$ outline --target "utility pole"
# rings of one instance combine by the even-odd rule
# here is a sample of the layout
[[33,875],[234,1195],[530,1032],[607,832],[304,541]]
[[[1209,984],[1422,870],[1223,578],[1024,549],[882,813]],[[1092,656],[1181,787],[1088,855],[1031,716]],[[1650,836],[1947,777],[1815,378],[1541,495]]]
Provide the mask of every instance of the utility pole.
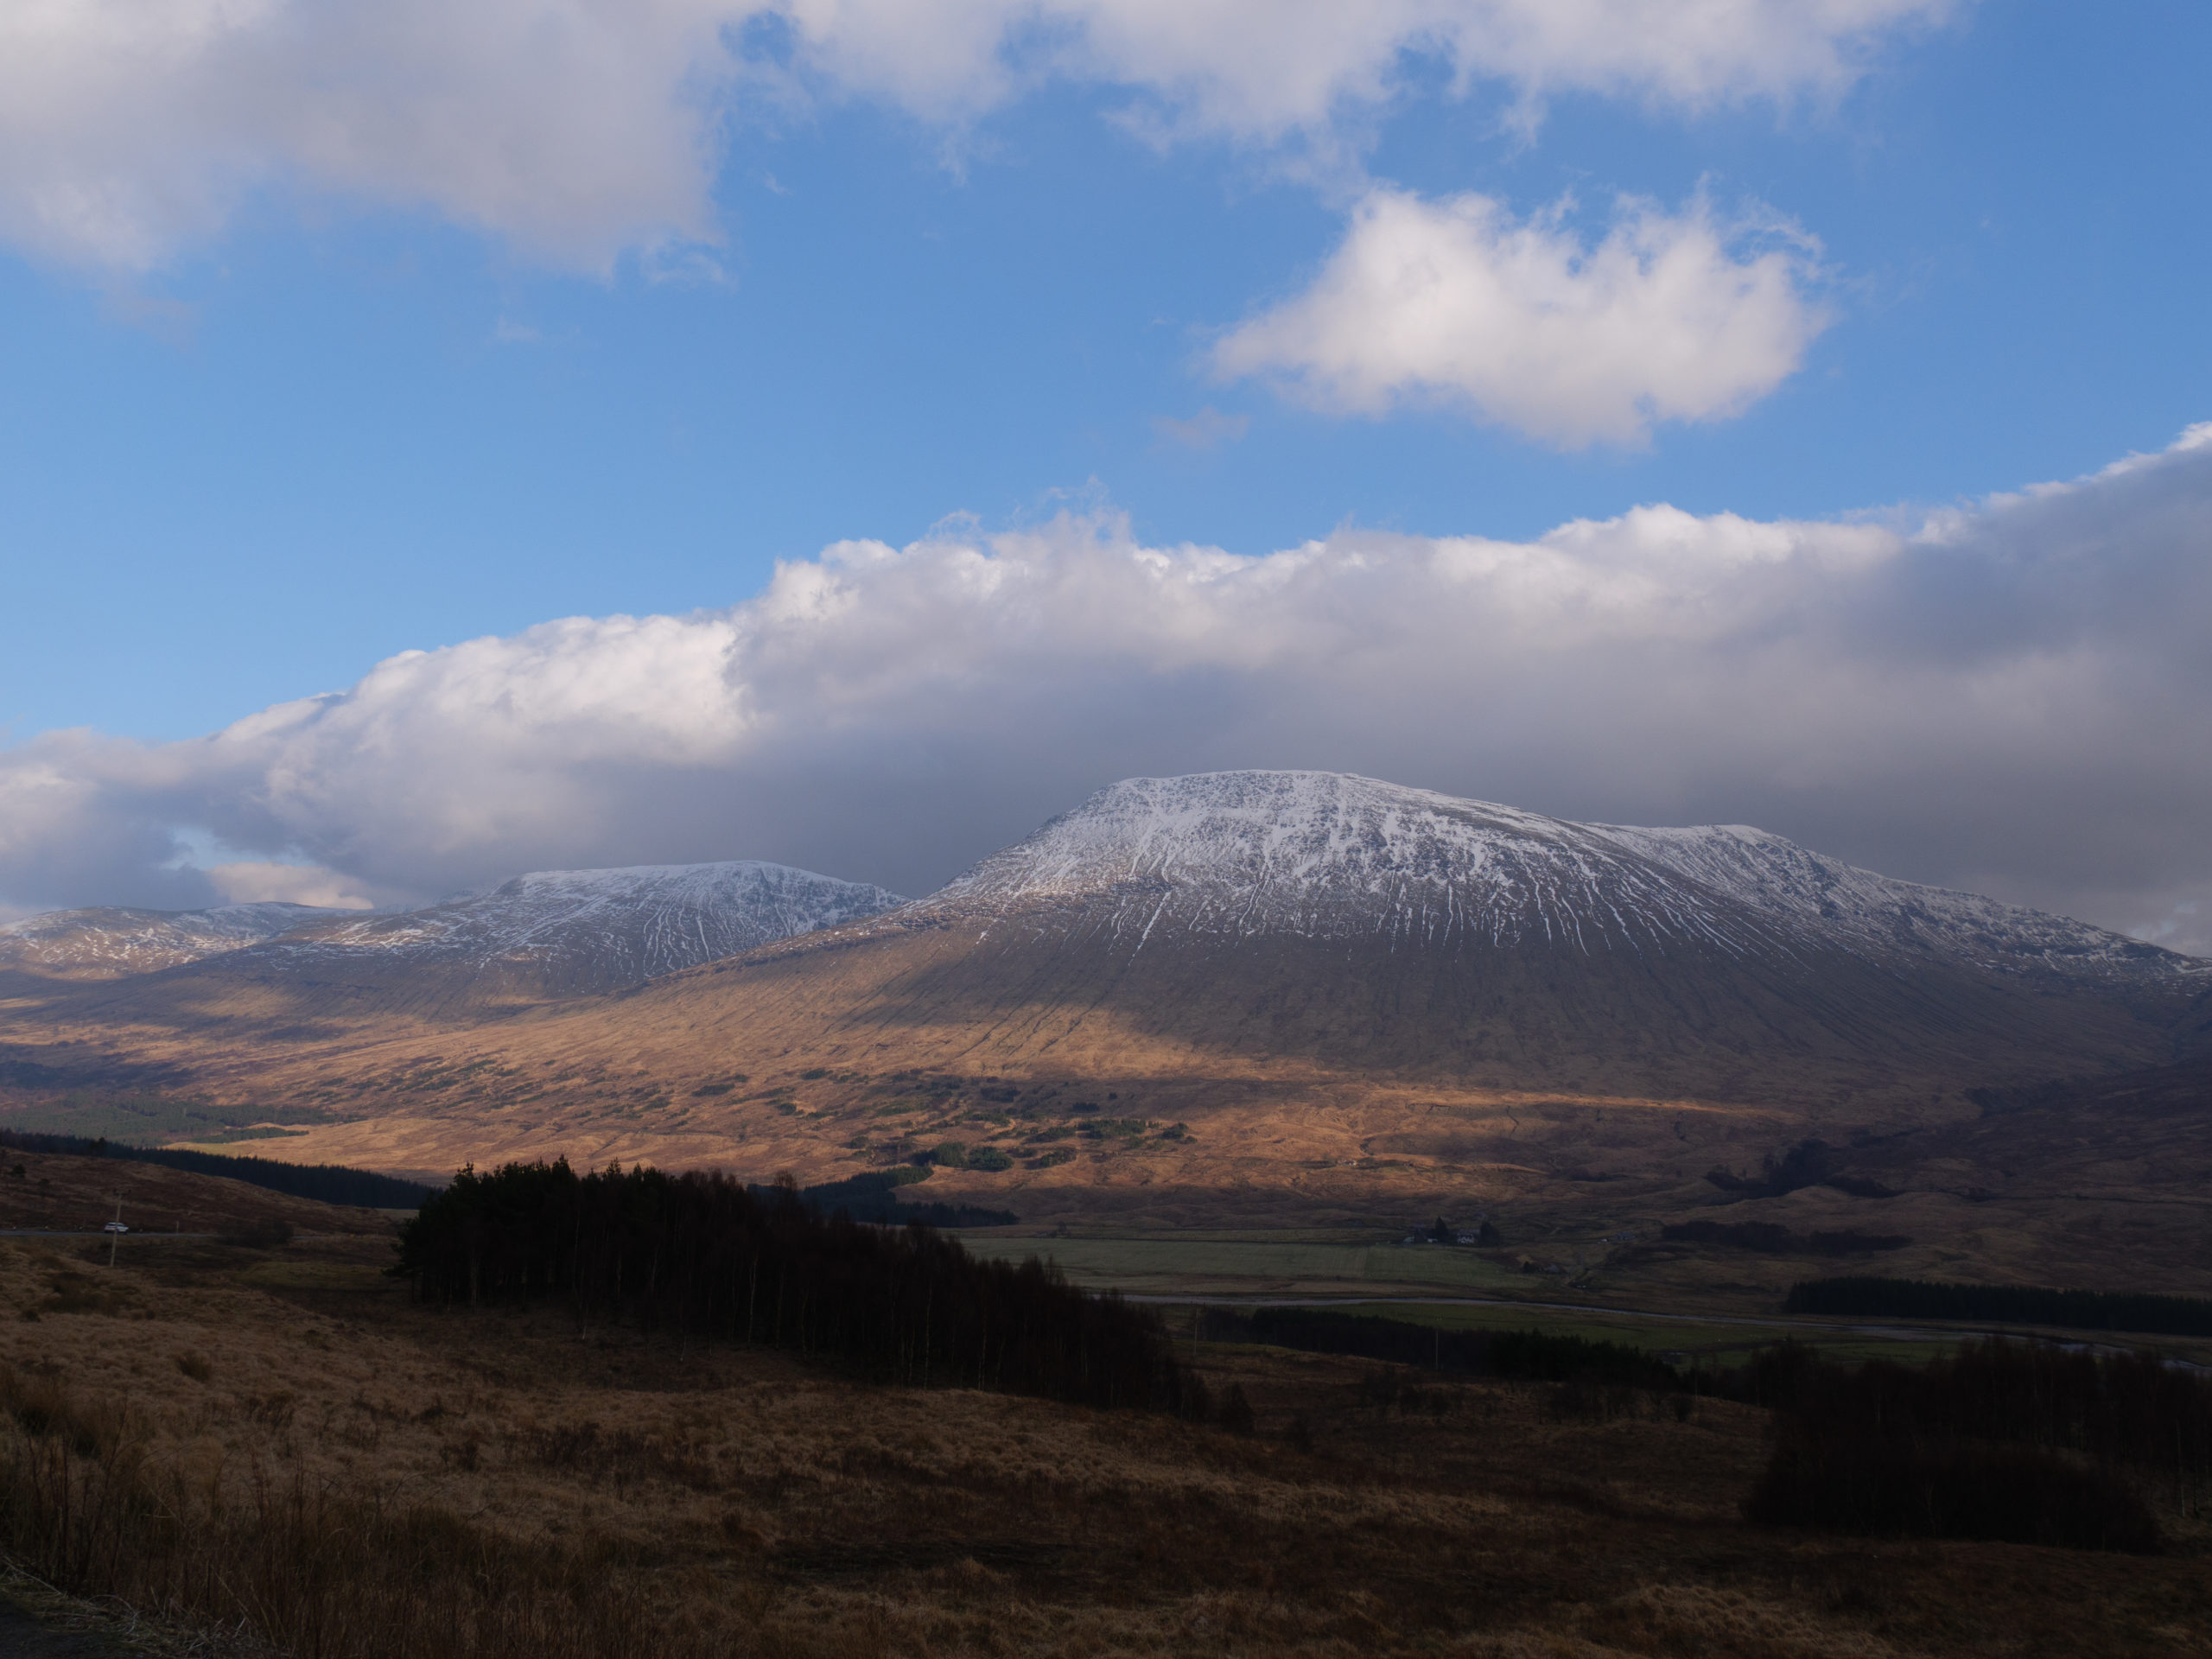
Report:
[[121,1231],[121,1211],[123,1201],[122,1193],[118,1191],[116,1194],[116,1213],[114,1222],[109,1231],[111,1244],[110,1260],[108,1264],[111,1269],[116,1263],[116,1254]]

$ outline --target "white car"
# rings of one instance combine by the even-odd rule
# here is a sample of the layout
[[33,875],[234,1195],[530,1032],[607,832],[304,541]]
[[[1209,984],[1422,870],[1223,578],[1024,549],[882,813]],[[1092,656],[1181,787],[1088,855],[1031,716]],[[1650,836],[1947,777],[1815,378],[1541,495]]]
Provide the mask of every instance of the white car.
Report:
[[112,1221],[104,1225],[104,1231],[111,1234],[124,1234],[130,1230],[128,1225],[118,1221]]

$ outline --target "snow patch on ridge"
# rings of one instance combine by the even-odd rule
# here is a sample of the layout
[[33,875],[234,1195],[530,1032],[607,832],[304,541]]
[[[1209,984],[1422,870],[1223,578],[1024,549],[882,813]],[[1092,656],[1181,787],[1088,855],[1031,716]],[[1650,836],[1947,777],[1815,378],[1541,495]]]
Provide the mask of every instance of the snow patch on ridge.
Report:
[[564,966],[582,982],[608,986],[632,983],[799,934],[870,916],[906,901],[884,889],[763,861],[741,861],[530,873],[486,893],[407,913],[328,923],[257,950],[256,957],[272,965],[375,958],[485,968],[499,963]]
[[1429,947],[1525,946],[1666,954],[1688,946],[1759,956],[1839,949],[1897,967],[1936,957],[1999,970],[2162,976],[2206,969],[2206,965],[2081,923],[1858,870],[1748,826],[1656,829],[1584,824],[1345,774],[1306,772],[1239,772],[1121,781],[973,868],[915,910],[966,918],[1012,910],[1079,906],[1139,950],[1165,928],[1213,937],[1378,938]]
[[258,902],[175,912],[123,907],[95,907],[47,912],[0,926],[0,964],[70,977],[118,977],[172,967],[246,947],[346,912],[284,902]]

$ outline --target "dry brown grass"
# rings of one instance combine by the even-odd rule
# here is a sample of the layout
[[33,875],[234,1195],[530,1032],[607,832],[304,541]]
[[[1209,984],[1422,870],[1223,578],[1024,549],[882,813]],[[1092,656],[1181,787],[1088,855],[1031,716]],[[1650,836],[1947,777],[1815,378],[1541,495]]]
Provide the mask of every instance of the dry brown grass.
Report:
[[137,1160],[30,1153],[0,1147],[0,1228],[96,1232],[116,1216],[118,1198],[124,1224],[139,1232],[245,1233],[284,1224],[303,1233],[343,1232],[390,1236],[393,1221],[381,1212],[300,1198],[226,1178],[204,1175]]
[[189,1547],[77,1563],[72,1588],[116,1592],[205,1619],[244,1618],[299,1653],[879,1655],[1707,1655],[1776,1659],[1920,1654],[2165,1654],[2212,1650],[2212,1602],[2200,1525],[2170,1516],[2181,1554],[2144,1560],[2001,1546],[1873,1544],[1756,1533],[1736,1510],[1765,1452],[1763,1414],[1721,1403],[1599,1421],[1554,1421],[1543,1388],[1428,1385],[1386,1410],[1355,1362],[1253,1350],[1202,1351],[1217,1394],[1241,1384],[1255,1408],[1255,1435],[969,1392],[873,1389],[758,1351],[690,1349],[575,1324],[552,1310],[471,1317],[416,1308],[378,1274],[382,1246],[334,1240],[270,1250],[138,1241],[113,1273],[45,1244],[0,1242],[0,1311],[79,1296],[77,1309],[0,1323],[0,1440],[18,1471],[60,1463],[80,1487],[124,1477]]

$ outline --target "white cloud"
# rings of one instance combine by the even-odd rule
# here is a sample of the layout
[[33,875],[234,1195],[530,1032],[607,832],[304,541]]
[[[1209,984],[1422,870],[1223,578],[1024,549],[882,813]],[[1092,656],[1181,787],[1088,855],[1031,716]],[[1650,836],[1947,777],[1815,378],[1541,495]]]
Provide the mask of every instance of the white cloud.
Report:
[[1332,412],[1378,415],[1403,402],[1443,403],[1560,446],[1639,442],[1655,421],[1709,419],[1737,414],[1795,372],[1826,317],[1802,289],[1810,268],[1802,241],[1738,247],[1701,199],[1672,216],[1647,203],[1624,203],[1606,236],[1589,247],[1563,221],[1566,203],[1548,215],[1517,222],[1497,201],[1474,194],[1434,203],[1395,190],[1375,190],[1356,208],[1347,237],[1305,292],[1230,333],[1214,347],[1211,366],[1224,377],[1268,377],[1295,399]]
[[2212,726],[2211,443],[2192,436],[2161,454],[1914,524],[1763,522],[1652,506],[1519,542],[1346,531],[1263,557],[1136,542],[1109,515],[984,537],[961,525],[904,549],[855,542],[782,567],[762,594],[730,609],[680,617],[577,619],[391,659],[346,692],[271,708],[202,740],[155,747],[65,731],[0,753],[0,903],[207,902],[208,877],[175,869],[180,826],[238,861],[304,859],[378,897],[433,897],[530,868],[763,856],[920,892],[1114,777],[1254,765],[1334,767],[1586,818],[1645,823],[1757,822],[1889,873],[1971,886],[2212,951]]
[[281,902],[347,910],[373,909],[376,902],[355,880],[317,867],[266,861],[239,861],[207,867],[205,875],[224,902],[236,904]]
[[147,266],[219,229],[245,192],[270,185],[422,208],[504,237],[529,254],[566,264],[603,264],[618,249],[712,232],[706,194],[714,168],[715,111],[729,63],[719,34],[728,9],[687,0],[20,0],[0,11],[0,236],[52,257],[125,268]]
[[[783,109],[803,86],[888,101],[932,121],[969,119],[1055,78],[1129,89],[1160,127],[1271,142],[1377,108],[1394,96],[1404,54],[1441,59],[1463,85],[1501,81],[1522,100],[1579,89],[1694,110],[1720,100],[1834,94],[1900,29],[1944,16],[1948,0],[14,0],[0,11],[0,238],[53,258],[124,269],[147,268],[219,230],[246,194],[272,188],[428,210],[557,264],[602,269],[620,251],[714,238],[711,195],[724,122],[747,102]],[[734,44],[765,20],[795,43],[794,79]]]
[[1375,105],[1393,95],[1406,54],[1440,58],[1461,81],[1503,80],[1525,98],[1587,91],[1695,110],[1732,99],[1836,94],[1862,73],[1872,53],[1900,29],[1938,22],[1958,8],[1948,0],[785,0],[780,6],[817,65],[843,85],[887,96],[922,111],[946,116],[991,106],[1046,73],[1133,88],[1160,100],[1174,124],[1262,140],[1323,126],[1349,106]]

